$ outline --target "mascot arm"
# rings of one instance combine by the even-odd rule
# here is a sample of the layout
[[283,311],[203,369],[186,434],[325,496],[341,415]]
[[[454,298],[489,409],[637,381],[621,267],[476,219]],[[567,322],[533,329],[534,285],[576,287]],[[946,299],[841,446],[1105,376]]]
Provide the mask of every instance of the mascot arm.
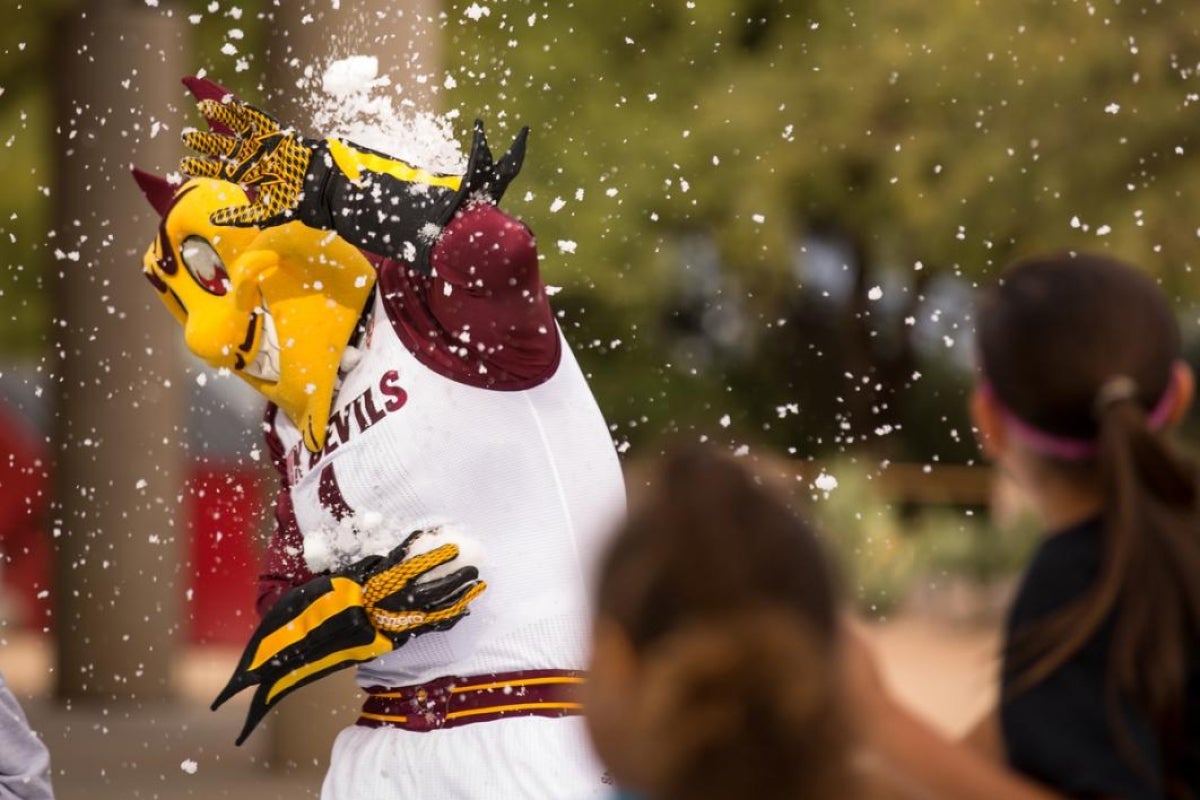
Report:
[[475,203],[460,211],[448,225],[432,251],[433,283],[427,299],[432,312],[445,329],[454,333],[466,332],[471,345],[487,349],[490,361],[506,373],[524,379],[537,379],[558,361],[559,340],[553,314],[539,270],[537,247],[531,230],[490,203]]
[[262,424],[265,432],[265,443],[273,466],[281,478],[274,511],[275,526],[265,550],[257,588],[256,609],[260,617],[264,616],[284,593],[313,579],[316,575],[306,567],[303,557],[303,538],[297,522],[286,476],[287,472],[285,448],[275,429],[279,408],[272,403],[267,406]]
[[265,615],[281,596],[293,588],[309,581],[316,575],[307,568],[303,558],[303,539],[296,521],[290,494],[285,486],[281,488],[276,501],[275,526],[265,551],[261,571],[258,578],[256,609],[260,617]]
[[415,555],[411,552],[414,541],[429,531],[417,531],[386,555],[368,556],[338,571],[315,578],[285,593],[267,612],[245,648],[234,674],[211,706],[215,709],[245,689],[255,688],[242,732],[236,742],[240,745],[269,710],[292,691],[334,672],[370,660],[400,648],[415,635],[450,629],[469,612],[469,605],[487,588],[474,566],[449,565],[459,556],[458,547],[451,542]]
[[311,226],[334,229],[345,240],[374,254],[405,261],[425,273],[430,272],[430,254],[441,234],[460,209],[474,202],[497,204],[522,166],[528,129],[522,129],[507,152],[498,161],[494,159],[480,122],[476,122],[466,171],[462,176],[430,173],[391,156],[336,139],[329,139],[319,145],[305,178],[304,196],[314,200],[300,203],[300,219]]

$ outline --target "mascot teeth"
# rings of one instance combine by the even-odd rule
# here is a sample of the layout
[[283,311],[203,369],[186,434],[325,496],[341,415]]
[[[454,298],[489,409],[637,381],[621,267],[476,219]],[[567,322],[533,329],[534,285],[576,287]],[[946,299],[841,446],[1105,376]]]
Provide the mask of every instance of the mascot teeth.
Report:
[[263,330],[259,352],[254,361],[246,366],[244,370],[247,374],[265,381],[278,382],[280,378],[279,356],[280,350],[276,328],[271,314],[264,309],[262,313]]

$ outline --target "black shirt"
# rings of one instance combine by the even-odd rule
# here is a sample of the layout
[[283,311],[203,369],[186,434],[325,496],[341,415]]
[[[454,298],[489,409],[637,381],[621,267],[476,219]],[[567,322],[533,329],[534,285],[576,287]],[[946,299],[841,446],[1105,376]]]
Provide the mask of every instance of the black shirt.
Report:
[[[1125,702],[1120,718],[1129,741],[1124,746],[1112,729],[1106,701],[1109,646],[1112,634],[1111,618],[1070,660],[1042,682],[1020,693],[1013,691],[1015,667],[1006,653],[1002,680],[1001,725],[1009,763],[1015,769],[1069,796],[1147,800],[1165,798],[1161,743],[1145,711]],[[1007,623],[1006,638],[1011,644],[1015,631],[1049,616],[1080,598],[1098,577],[1102,558],[1102,532],[1099,520],[1092,520],[1046,538],[1038,549],[1022,581]],[[1200,664],[1192,663],[1186,710],[1187,729],[1180,772],[1193,797],[1200,800]],[[1126,754],[1131,746],[1149,774]]]

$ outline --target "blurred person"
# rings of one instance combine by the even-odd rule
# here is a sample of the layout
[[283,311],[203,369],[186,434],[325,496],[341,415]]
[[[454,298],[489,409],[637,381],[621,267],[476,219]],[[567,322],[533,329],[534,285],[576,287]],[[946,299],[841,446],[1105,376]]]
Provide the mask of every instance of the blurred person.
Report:
[[1129,800],[1200,797],[1200,499],[1194,466],[1171,448],[1165,433],[1186,414],[1193,398],[1193,375],[1181,356],[1180,332],[1168,302],[1152,280],[1126,264],[1098,255],[1064,254],[1018,262],[981,300],[978,317],[979,380],[970,405],[984,453],[1027,492],[1047,531],[1023,577],[1006,624],[1000,705],[964,746],[953,745],[895,704],[883,685],[862,641],[851,634],[851,700],[879,767],[898,782],[933,797],[1009,798],[1092,797]]
[[54,797],[50,775],[50,761],[47,749],[41,740],[31,729],[21,706],[0,675],[0,800],[50,800]]
[[586,717],[595,746],[617,786],[648,800],[844,798],[857,796],[850,763],[851,737],[840,695],[838,611],[832,572],[810,529],[737,462],[696,446],[672,453],[650,476],[650,487],[613,539],[599,569],[593,637],[593,652],[585,698]]

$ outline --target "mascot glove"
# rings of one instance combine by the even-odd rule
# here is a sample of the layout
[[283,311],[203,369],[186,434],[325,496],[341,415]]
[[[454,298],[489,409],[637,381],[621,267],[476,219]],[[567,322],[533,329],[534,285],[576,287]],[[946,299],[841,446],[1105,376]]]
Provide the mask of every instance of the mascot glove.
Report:
[[220,100],[205,98],[197,104],[212,130],[185,130],[184,143],[204,156],[184,158],[181,171],[193,177],[206,177],[240,183],[258,189],[249,204],[219,209],[210,216],[214,225],[269,227],[295,220],[313,228],[334,230],[354,246],[385,256],[403,258],[428,274],[431,242],[464,203],[475,201],[498,203],[523,164],[529,128],[521,128],[508,151],[497,160],[488,145],[481,121],[475,121],[466,172],[458,176],[425,171],[398,158],[338,139],[309,139],[281,126],[272,116],[228,95]]
[[385,556],[369,556],[336,573],[318,577],[285,593],[265,616],[251,638],[230,681],[212,704],[214,710],[247,687],[258,685],[236,744],[241,745],[269,710],[291,691],[340,669],[374,659],[397,648],[418,634],[449,629],[468,613],[468,605],[486,589],[474,566],[465,566],[447,574],[427,574],[455,559],[459,553],[457,545],[447,544],[409,558],[412,543],[426,531],[418,531]]
[[182,171],[192,177],[207,177],[255,187],[258,195],[250,204],[217,209],[210,217],[212,224],[245,227],[264,227],[283,223],[297,217],[315,153],[324,143],[302,137],[293,130],[282,128],[276,118],[235,98],[223,102],[205,98],[198,103],[198,108],[212,127],[231,131],[233,135],[190,129],[183,133],[183,143],[205,156],[184,158],[179,165]]

